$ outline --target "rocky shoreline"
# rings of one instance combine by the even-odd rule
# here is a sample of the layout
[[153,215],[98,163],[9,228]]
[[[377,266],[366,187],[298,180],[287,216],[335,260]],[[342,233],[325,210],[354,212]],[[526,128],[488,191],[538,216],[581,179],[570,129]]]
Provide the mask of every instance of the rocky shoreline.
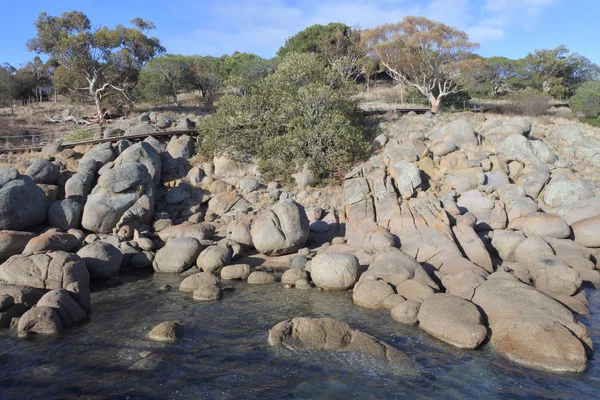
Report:
[[[236,165],[223,157],[192,166],[193,138],[183,135],[165,143],[151,137],[137,144],[124,140],[78,151],[51,144],[22,174],[15,167],[0,170],[0,328],[14,328],[19,336],[54,334],[74,324],[84,323],[94,306],[90,302],[90,282],[118,280],[119,271],[129,268],[182,275],[179,290],[202,302],[221,299],[225,281],[239,278],[251,284],[279,284],[300,290],[353,290],[353,301],[358,307],[389,310],[391,318],[399,323],[413,325],[444,342],[465,350],[492,345],[499,354],[521,365],[557,372],[583,372],[594,351],[588,330],[575,316],[590,313],[583,286],[600,286],[600,202],[596,183],[582,175],[583,166],[597,171],[599,145],[585,137],[577,125],[561,125],[542,138],[526,118],[486,119],[477,114],[451,121],[429,114],[422,116],[410,115],[381,126],[385,133],[375,138],[375,155],[346,175],[342,188],[316,189],[308,187],[311,179],[306,170],[294,175],[298,188],[287,190],[274,182],[261,182],[253,165]],[[363,352],[393,362],[410,362],[410,356],[340,321],[291,317],[272,328],[268,343],[290,349],[319,349]],[[154,338],[176,337],[181,327],[174,323],[152,332]]]

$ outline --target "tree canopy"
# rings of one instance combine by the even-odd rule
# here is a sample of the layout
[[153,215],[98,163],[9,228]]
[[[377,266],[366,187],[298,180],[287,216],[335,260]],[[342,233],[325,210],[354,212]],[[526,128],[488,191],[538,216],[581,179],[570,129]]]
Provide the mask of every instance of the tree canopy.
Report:
[[472,51],[477,48],[478,44],[470,42],[466,33],[443,24],[423,17],[406,17],[403,21],[392,24],[385,24],[363,32],[363,42],[372,55],[378,59],[392,78],[403,84],[416,89],[429,99],[433,111],[437,112],[441,101],[444,97],[463,90],[462,83],[471,77],[466,72],[481,66],[481,59],[473,55]]
[[[28,41],[27,45],[29,50],[46,54],[58,63],[61,69],[61,76],[75,86],[71,87],[77,90],[86,90],[88,95],[94,99],[98,118],[103,119],[102,99],[112,92],[117,92],[128,100],[133,102],[133,95],[139,72],[146,63],[164,51],[158,39],[146,36],[145,31],[155,27],[151,22],[136,18],[131,21],[133,28],[118,25],[112,29],[104,26],[97,28],[93,27],[88,17],[81,11],[64,12],[61,16],[51,16],[44,12],[40,14],[35,23],[37,37]],[[86,83],[85,88],[80,85]]]

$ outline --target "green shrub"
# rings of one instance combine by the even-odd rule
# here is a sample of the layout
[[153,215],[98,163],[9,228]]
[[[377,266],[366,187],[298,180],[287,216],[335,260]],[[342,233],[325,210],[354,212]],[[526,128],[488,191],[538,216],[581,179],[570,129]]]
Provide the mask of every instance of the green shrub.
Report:
[[333,71],[313,54],[288,53],[281,61],[274,73],[252,84],[241,95],[227,94],[216,104],[217,110],[214,114],[204,119],[200,127],[200,152],[208,156],[218,153],[240,160],[251,158],[257,159],[262,174],[268,179],[289,181],[291,174],[308,164],[319,183],[326,183],[343,175],[351,165],[368,154],[369,146],[365,139],[366,131],[357,104],[350,96],[350,87]]
[[598,118],[592,118],[582,119],[582,123],[583,122],[595,127],[600,127],[600,116],[596,117]]
[[66,142],[89,140],[92,140],[94,137],[94,130],[92,129],[81,129],[69,134],[68,134],[63,137],[63,141]]
[[574,113],[580,113],[589,119],[596,119],[600,114],[600,81],[587,81],[578,88],[574,96],[569,99],[569,106]]

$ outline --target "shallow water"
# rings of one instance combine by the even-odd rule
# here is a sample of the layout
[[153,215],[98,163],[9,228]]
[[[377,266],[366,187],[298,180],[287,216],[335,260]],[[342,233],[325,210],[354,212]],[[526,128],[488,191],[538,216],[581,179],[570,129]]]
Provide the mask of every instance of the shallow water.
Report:
[[[307,398],[346,399],[441,398],[472,399],[588,399],[600,397],[600,361],[592,360],[585,374],[551,374],[519,367],[499,357],[489,348],[473,351],[455,349],[429,336],[415,327],[404,327],[394,322],[387,312],[363,309],[353,305],[350,293],[290,290],[276,285],[256,286],[233,282],[221,301],[203,303],[177,291],[181,277],[156,274],[143,277],[126,276],[122,285],[93,292],[92,300],[93,312],[89,323],[69,329],[54,337],[39,337],[28,340],[18,339],[13,331],[0,331],[0,398],[50,399],[126,398],[133,399],[192,398],[213,399],[303,399]],[[422,366],[415,369],[389,365],[361,355],[315,352],[293,352],[268,347],[267,330],[277,322],[296,316],[330,316],[338,318],[401,349]],[[154,325],[166,320],[181,320],[185,328],[182,341],[174,343],[156,343],[145,338]],[[589,291],[592,315],[581,320],[587,325],[595,345],[600,347],[600,293]],[[162,284],[170,284],[174,289],[169,292],[158,291]]]

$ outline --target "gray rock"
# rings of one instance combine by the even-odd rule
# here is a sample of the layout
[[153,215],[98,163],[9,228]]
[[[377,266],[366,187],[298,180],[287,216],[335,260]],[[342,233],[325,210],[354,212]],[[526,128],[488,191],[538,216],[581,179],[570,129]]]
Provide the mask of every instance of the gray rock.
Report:
[[271,284],[276,282],[276,277],[271,273],[270,273],[263,271],[254,271],[249,275],[247,280],[248,284]]
[[387,360],[393,362],[412,364],[405,354],[389,345],[378,340],[358,330],[353,330],[347,323],[331,318],[295,318],[290,320],[282,321],[269,330],[268,342],[271,346],[282,347],[295,351],[302,350],[332,350],[342,352],[353,352],[366,354],[380,360]]
[[120,193],[136,187],[148,176],[148,170],[144,165],[135,162],[131,162],[116,166],[100,176],[98,180],[98,185],[102,188],[113,193]]
[[0,189],[0,230],[20,230],[35,225],[42,224],[46,219],[49,206],[49,201],[43,190],[36,186],[29,177],[20,177],[4,184]]
[[237,264],[225,266],[221,269],[220,273],[221,279],[226,280],[234,280],[239,279],[243,280],[247,279],[251,272],[251,266],[247,264]]
[[79,165],[78,172],[81,173],[86,172],[90,172],[94,173],[98,171],[103,165],[115,159],[115,152],[113,148],[111,143],[102,143],[97,145],[85,153],[81,159]]
[[140,142],[133,145],[127,149],[115,159],[115,166],[117,167],[123,164],[132,163],[139,163],[144,165],[147,169],[155,186],[158,187],[160,183],[161,171],[161,158],[158,152],[148,143],[144,141],[145,142]]
[[25,174],[31,177],[31,178],[35,183],[50,184],[55,184],[59,177],[60,172],[60,168],[56,165],[49,161],[44,159],[36,159],[32,163],[27,170]]
[[544,203],[551,207],[559,207],[575,203],[590,198],[595,197],[595,194],[593,190],[581,182],[577,181],[552,181],[547,186],[544,193]]
[[0,188],[1,188],[8,183],[18,178],[20,175],[17,169],[11,167],[9,168],[0,168]]
[[10,285],[28,286],[45,290],[58,289],[65,289],[69,291],[82,307],[86,310],[90,309],[89,273],[85,263],[79,256],[60,251],[43,254],[25,255],[16,255],[0,265],[0,280]]
[[63,328],[58,312],[54,308],[38,306],[40,307],[35,307],[28,311],[19,319],[18,326],[18,333],[19,337],[25,337],[34,334],[55,334],[60,332]]
[[384,308],[384,301],[395,294],[393,288],[388,284],[381,280],[369,279],[367,280],[362,280],[356,284],[353,290],[353,300],[356,305],[367,308],[375,309]]
[[390,312],[392,318],[397,322],[408,325],[415,325],[418,320],[418,316],[420,305],[420,303],[413,300],[408,300],[397,305],[392,308]]
[[491,342],[497,351],[519,364],[535,368],[556,371],[582,372],[587,367],[587,359],[584,344],[591,345],[589,334],[584,325],[576,321],[570,311],[559,303],[528,285],[512,279],[496,278],[487,280],[476,289],[473,302],[481,308],[485,314],[492,333]]
[[308,239],[309,233],[309,223],[303,207],[292,200],[285,200],[275,205],[271,209],[258,215],[251,228],[252,241],[255,248],[260,252],[267,255],[280,255],[292,253],[303,247]]
[[59,316],[62,326],[64,327],[84,321],[87,317],[87,314],[83,308],[72,297],[66,289],[56,289],[47,293],[41,298],[37,304],[37,307],[50,307],[55,309]]
[[231,248],[219,246],[210,246],[205,249],[198,255],[196,265],[205,272],[212,272],[216,271],[220,269],[231,262],[232,257],[232,253]]
[[500,144],[499,153],[506,158],[510,160],[525,161],[529,159],[534,157],[534,153],[533,148],[529,140],[521,135],[512,135],[507,138]]
[[587,147],[591,145],[590,141],[585,137],[577,125],[568,125],[557,129],[551,133],[552,135],[561,138],[569,144],[573,145],[575,144]]
[[180,284],[179,290],[183,292],[194,292],[199,288],[205,286],[215,285],[219,285],[219,281],[217,277],[211,272],[201,272],[186,277]]
[[431,296],[424,300],[420,307],[418,315],[419,327],[436,338],[460,348],[474,349],[480,346],[487,335],[487,330],[482,321],[482,315],[474,304],[460,297],[444,293],[439,293]]
[[188,135],[181,135],[180,137],[172,136],[167,146],[167,152],[174,158],[183,158],[188,159],[192,157],[194,152],[194,140]]
[[149,332],[148,337],[152,340],[162,342],[171,342],[176,341],[180,339],[182,335],[183,328],[178,322],[172,321],[167,321],[161,323],[156,326]]
[[91,191],[92,187],[92,183],[94,178],[94,173],[90,171],[86,172],[74,174],[71,178],[68,179],[65,185],[65,198],[80,197],[85,197],[89,195]]
[[477,145],[478,143],[474,128],[471,123],[464,119],[458,119],[445,125],[438,131],[431,136],[429,140],[438,141],[452,141],[460,147],[472,145]]
[[563,239],[569,237],[571,233],[571,229],[566,221],[560,217],[553,214],[541,213],[536,213],[527,217],[523,224],[523,233],[528,237],[535,236],[556,238],[557,239]]
[[301,269],[294,268],[290,268],[283,273],[281,279],[281,283],[285,285],[285,284],[290,285],[294,285],[296,281],[297,281],[301,279],[307,279],[307,273]]
[[114,246],[104,241],[98,241],[87,245],[77,252],[77,254],[85,263],[89,271],[90,276],[92,280],[104,280],[118,275],[123,260],[123,256],[120,250]]
[[14,231],[6,230],[2,230],[0,233],[0,262],[4,261],[13,255],[22,253],[22,252],[29,241],[37,235],[29,232]]
[[192,237],[177,237],[169,240],[166,245],[157,252],[153,264],[155,272],[176,273],[180,273],[190,268],[194,263],[202,250],[202,246],[199,241]]
[[70,252],[79,246],[79,240],[73,235],[65,233],[49,231],[29,240],[29,241],[23,251],[23,254],[30,254],[35,252],[54,251],[63,251]]
[[345,253],[322,253],[314,257],[311,262],[311,277],[313,281],[317,286],[327,290],[345,290],[351,288],[358,280],[360,267],[358,259],[354,255]]
[[64,200],[60,200],[53,202],[50,206],[48,214],[48,220],[51,226],[55,227],[63,231],[67,231],[73,228],[78,228],[80,223],[83,211],[83,205],[78,201],[71,199],[66,199]]
[[407,199],[413,196],[415,192],[415,189],[421,186],[422,182],[420,171],[415,165],[405,160],[401,160],[388,168],[388,171],[402,197]]

